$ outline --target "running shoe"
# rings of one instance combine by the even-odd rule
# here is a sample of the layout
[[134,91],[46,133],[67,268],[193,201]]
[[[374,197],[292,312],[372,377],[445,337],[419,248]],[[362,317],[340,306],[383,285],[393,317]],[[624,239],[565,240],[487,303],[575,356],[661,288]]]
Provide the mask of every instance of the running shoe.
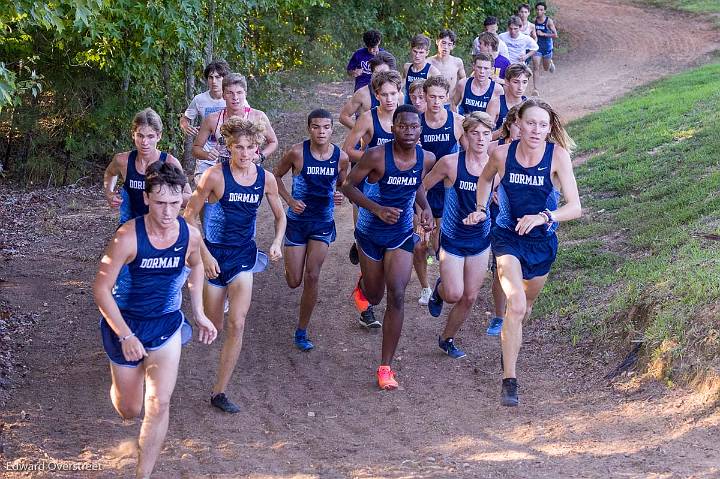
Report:
[[454,359],[458,359],[462,358],[467,355],[455,345],[453,338],[448,338],[444,340],[439,336],[438,341],[439,347],[449,356]]
[[550,73],[554,73],[556,69],[554,62],[551,59],[550,63],[549,70]]
[[365,311],[370,308],[370,304],[360,288],[360,278],[356,286],[351,295],[355,305],[356,309],[361,313]]
[[499,336],[501,332],[503,323],[503,318],[497,317],[493,317],[490,322],[486,332],[488,336]]
[[358,265],[359,263],[359,254],[356,243],[353,243],[350,249],[349,254],[349,258],[350,262],[354,265]]
[[517,407],[519,402],[517,390],[518,389],[517,380],[516,378],[505,378],[502,382],[501,405],[511,407]]
[[435,287],[430,297],[428,304],[428,309],[430,313],[433,317],[439,317],[442,311],[443,305],[443,301],[438,292],[438,288],[442,278],[438,278],[436,282]]
[[211,405],[227,413],[235,414],[240,412],[240,408],[235,404],[228,399],[225,393],[220,393],[211,397],[210,401]]
[[391,370],[390,366],[380,366],[377,371],[377,378],[380,389],[387,390],[392,390],[398,388],[398,384],[395,378],[395,373]]
[[366,328],[371,329],[376,329],[382,327],[382,323],[375,318],[372,306],[369,306],[366,310],[360,313],[360,317],[359,321],[360,325]]
[[312,350],[314,348],[314,344],[308,339],[306,330],[296,330],[294,340],[294,344],[299,350],[304,352]]
[[420,297],[417,302],[422,305],[427,305],[431,296],[433,291],[432,288],[427,287],[422,289]]

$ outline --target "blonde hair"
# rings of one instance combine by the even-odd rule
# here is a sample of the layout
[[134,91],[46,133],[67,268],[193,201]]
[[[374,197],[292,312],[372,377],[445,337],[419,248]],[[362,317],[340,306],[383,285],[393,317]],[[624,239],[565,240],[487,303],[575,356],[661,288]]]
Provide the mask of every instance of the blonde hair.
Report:
[[495,124],[492,119],[487,113],[479,111],[473,111],[465,116],[463,121],[462,126],[465,132],[467,132],[479,125],[483,125],[492,131],[495,126]]
[[225,139],[228,146],[236,143],[242,137],[248,138],[251,142],[259,146],[265,142],[265,125],[261,122],[254,122],[250,120],[243,119],[238,116],[232,116],[223,123],[220,128],[220,132]]
[[391,83],[400,91],[402,87],[402,80],[400,75],[397,71],[393,70],[388,71],[376,72],[372,74],[370,86],[371,86],[373,92],[377,94],[385,83]]
[[146,126],[152,128],[158,135],[162,133],[163,126],[160,116],[151,108],[146,108],[135,114],[132,124],[132,132],[135,133],[139,129]]
[[550,118],[550,125],[551,129],[548,135],[548,141],[552,142],[562,147],[570,153],[576,148],[576,144],[566,131],[559,116],[548,103],[540,99],[533,98],[525,101],[521,104],[518,110],[517,117],[522,118],[524,114],[529,108],[536,107],[540,108],[546,111]]
[[408,88],[408,93],[411,94],[415,92],[417,90],[422,88],[424,92],[424,85],[425,79],[420,79],[411,83],[409,87]]

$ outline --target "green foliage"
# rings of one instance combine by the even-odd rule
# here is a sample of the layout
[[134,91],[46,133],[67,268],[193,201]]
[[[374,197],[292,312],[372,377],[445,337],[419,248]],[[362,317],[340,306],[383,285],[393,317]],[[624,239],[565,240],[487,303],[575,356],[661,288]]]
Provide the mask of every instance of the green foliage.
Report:
[[720,64],[713,64],[642,88],[616,104],[571,124],[571,132],[579,146],[578,155],[595,153],[576,173],[585,213],[580,220],[562,226],[559,262],[535,310],[542,314],[559,314],[572,318],[572,333],[577,340],[591,334],[645,340],[650,352],[668,338],[678,342],[675,352],[697,358],[709,353],[701,347],[717,320],[712,312],[720,300],[720,240],[720,176],[718,154],[720,143],[717,127],[720,117]]
[[64,183],[97,171],[115,150],[129,147],[128,126],[134,112],[149,106],[159,112],[165,124],[162,147],[179,156],[183,138],[178,129],[178,118],[185,106],[186,96],[200,91],[185,91],[186,74],[200,78],[204,63],[211,57],[223,57],[236,69],[249,77],[253,104],[272,110],[283,89],[305,79],[345,78],[345,66],[351,53],[362,46],[361,33],[370,28],[378,28],[384,35],[383,47],[395,53],[400,63],[405,60],[410,36],[423,31],[433,38],[441,28],[450,27],[459,34],[457,54],[466,56],[484,16],[491,13],[504,19],[516,4],[507,0],[476,2],[467,0],[416,2],[408,0],[331,2],[324,0],[259,0],[232,2],[225,0],[151,0],[139,3],[129,0],[61,0],[43,3],[26,0],[0,0],[0,138],[10,144],[0,144],[0,163],[14,178],[27,182],[49,179]]

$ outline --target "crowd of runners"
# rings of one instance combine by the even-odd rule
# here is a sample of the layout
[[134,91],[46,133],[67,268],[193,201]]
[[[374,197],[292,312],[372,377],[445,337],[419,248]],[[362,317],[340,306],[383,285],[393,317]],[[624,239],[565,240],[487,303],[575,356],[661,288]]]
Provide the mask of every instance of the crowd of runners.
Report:
[[[485,18],[483,31],[472,42],[469,78],[463,60],[451,54],[458,38],[452,30],[442,30],[434,41],[438,52],[430,58],[431,40],[421,33],[410,39],[410,61],[399,67],[393,55],[380,48],[381,33],[372,29],[363,35],[365,47],[355,52],[346,67],[356,89],[340,113],[339,122],[348,129],[342,147],[331,143],[335,118],[321,107],[307,115],[308,140],[286,147],[271,173],[262,163],[278,150],[279,141],[266,114],[249,106],[247,81],[224,61],[211,62],[203,72],[209,89],[195,97],[179,122],[185,134],[195,136],[192,152],[197,164],[190,182],[177,159],[157,148],[163,129],[159,115],[149,108],[137,113],[131,126],[135,150],[116,154],[105,171],[103,187],[109,205],[120,210],[120,224],[101,261],[93,290],[102,315],[100,328],[112,375],[111,400],[123,419],[144,415],[139,440],[138,477],[150,477],[168,427],[169,403],[177,377],[181,347],[193,334],[181,310],[181,289],[187,280],[198,341],[210,345],[222,332],[223,342],[209,404],[229,414],[242,410],[225,394],[241,351],[245,321],[252,300],[253,276],[272,262],[283,260],[287,286],[302,289],[293,344],[303,352],[315,348],[307,331],[321,290],[321,269],[336,235],[355,235],[348,262],[359,266],[357,282],[351,296],[362,328],[382,328],[382,347],[376,377],[380,389],[389,390],[399,387],[391,364],[402,332],[406,291],[414,268],[420,285],[419,304],[427,305],[428,314],[439,318],[446,303],[449,309],[437,346],[452,359],[466,356],[454,341],[491,270],[495,313],[487,327],[487,335],[500,337],[502,371],[501,404],[518,406],[516,363],[522,341],[522,326],[542,288],[557,254],[557,223],[579,217],[581,208],[570,158],[574,145],[553,108],[539,97],[540,78],[554,71],[553,42],[558,33],[542,2],[536,2],[534,23],[529,22],[530,6],[523,3],[499,36],[497,18]],[[264,196],[274,223],[274,236],[265,253],[257,247],[255,235],[257,215]],[[336,231],[333,209],[347,198],[354,206],[354,231]],[[440,276],[430,280],[427,265],[438,260]],[[382,321],[373,309],[386,296]],[[290,192],[281,180],[290,175]],[[525,96],[531,80],[534,91]]]

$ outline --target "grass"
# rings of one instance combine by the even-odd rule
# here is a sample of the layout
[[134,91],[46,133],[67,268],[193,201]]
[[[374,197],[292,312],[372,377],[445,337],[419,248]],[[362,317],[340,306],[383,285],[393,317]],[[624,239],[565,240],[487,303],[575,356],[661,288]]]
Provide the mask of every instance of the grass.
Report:
[[640,3],[666,9],[672,9],[692,13],[710,15],[712,20],[716,25],[720,26],[720,1],[716,0],[635,0]]
[[612,106],[573,123],[569,129],[580,147],[576,155],[596,153],[576,171],[584,212],[582,219],[561,226],[560,253],[549,282],[535,309],[540,315],[556,315],[570,319],[570,332],[574,341],[602,337],[615,341],[644,339],[650,358],[668,340],[677,344],[672,353],[677,361],[675,372],[703,359],[717,365],[717,348],[707,341],[716,329],[716,307],[720,302],[720,242],[712,237],[720,233],[720,64],[713,64],[655,83],[640,89]]

